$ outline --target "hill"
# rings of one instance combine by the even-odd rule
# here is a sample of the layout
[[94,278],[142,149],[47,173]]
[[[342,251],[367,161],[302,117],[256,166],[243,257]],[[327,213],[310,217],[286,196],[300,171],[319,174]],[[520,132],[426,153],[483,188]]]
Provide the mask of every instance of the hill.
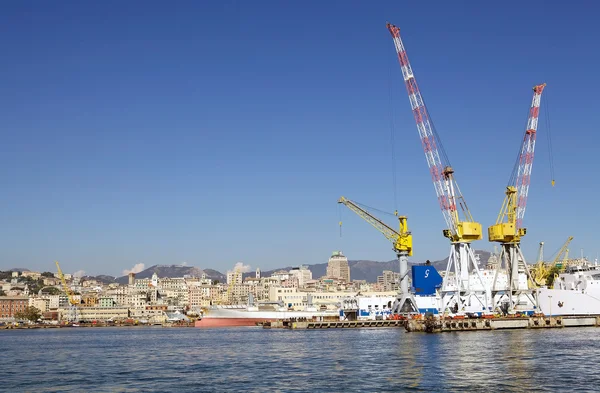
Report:
[[[197,277],[201,277],[204,272],[208,278],[215,280],[223,281],[227,278],[221,273],[212,269],[203,270],[193,266],[175,265],[154,265],[136,274],[136,278],[140,279],[143,278],[151,278],[155,271],[160,278],[169,277],[183,277],[184,275],[188,275]],[[128,276],[123,276],[115,279],[115,281],[121,284],[126,284],[128,281]]]

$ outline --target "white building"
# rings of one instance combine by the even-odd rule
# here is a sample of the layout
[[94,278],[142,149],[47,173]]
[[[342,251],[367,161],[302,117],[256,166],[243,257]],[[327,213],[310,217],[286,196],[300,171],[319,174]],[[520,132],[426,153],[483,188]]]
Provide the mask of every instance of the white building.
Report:
[[233,271],[228,271],[227,274],[227,284],[231,284],[232,282],[236,285],[240,284],[241,285],[243,281],[243,275],[241,272]]
[[307,282],[311,280],[312,280],[312,273],[308,268],[307,266],[303,265],[300,266],[296,268],[292,268],[289,272],[289,275],[297,278],[299,287],[304,287]]

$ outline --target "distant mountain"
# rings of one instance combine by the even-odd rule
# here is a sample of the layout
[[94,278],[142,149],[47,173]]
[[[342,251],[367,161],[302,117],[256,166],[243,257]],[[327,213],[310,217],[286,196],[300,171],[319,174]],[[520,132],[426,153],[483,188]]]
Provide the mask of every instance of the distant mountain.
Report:
[[219,282],[226,282],[226,275],[220,272],[213,269],[203,269],[203,270],[207,277],[213,280],[219,280]]
[[26,268],[10,268],[12,269],[8,269],[7,271],[12,272],[16,271],[21,272],[29,272],[30,270]]
[[[183,277],[184,275],[188,275],[197,277],[201,277],[204,272],[208,278],[220,280],[222,282],[225,277],[223,274],[215,270],[209,269],[203,270],[193,266],[175,265],[154,265],[136,274],[136,279],[147,278],[151,278],[154,273],[156,272],[159,278],[170,277]],[[128,276],[123,276],[116,279],[115,281],[121,284],[125,284],[128,283]]]
[[[370,260],[349,260],[350,273],[352,280],[365,280],[368,282],[376,282],[378,276],[381,276],[383,271],[387,270],[399,272],[399,265],[397,260],[393,260],[385,262],[374,261]],[[312,272],[313,278],[317,279],[326,275],[327,263],[308,265],[309,270]],[[480,256],[480,267],[484,267],[491,254],[490,252],[483,250],[475,250],[475,254]],[[448,257],[441,260],[431,262],[434,267],[439,271],[444,271],[447,265]],[[261,272],[262,277],[268,277],[274,272],[282,270],[288,271],[293,268],[290,266]],[[424,263],[424,261],[409,261],[409,266],[415,264]],[[244,278],[254,276],[254,272],[244,273]]]
[[107,275],[100,275],[96,276],[86,276],[82,277],[82,280],[95,280],[105,284],[108,284],[116,282],[116,277]]

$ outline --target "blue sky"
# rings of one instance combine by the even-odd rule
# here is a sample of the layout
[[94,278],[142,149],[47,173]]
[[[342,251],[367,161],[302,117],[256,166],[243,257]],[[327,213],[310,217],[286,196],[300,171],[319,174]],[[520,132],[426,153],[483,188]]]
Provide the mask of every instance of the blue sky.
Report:
[[[162,2],[22,2],[4,5],[0,18],[0,133],[0,179],[3,191],[0,195],[0,268],[24,267],[51,271],[58,258],[66,271],[117,274],[135,264],[182,263],[225,271],[237,262],[265,268],[325,262],[333,249],[342,249],[350,259],[390,260],[395,257],[387,240],[348,210],[342,210],[343,235],[340,239],[338,198],[340,194],[371,206],[408,215],[414,238],[416,260],[439,259],[448,255],[448,241],[440,235],[445,223],[436,201],[386,21],[399,25],[413,69],[473,215],[485,228],[495,221],[523,132],[533,84],[547,82],[541,110],[550,114],[557,184],[551,189],[545,121],[541,121],[525,225],[529,232],[522,245],[527,257],[534,260],[539,240],[546,241],[548,256],[573,234],[572,253],[579,254],[581,247],[592,259],[600,249],[597,240],[598,208],[598,98],[598,3],[581,1],[565,6],[557,2],[380,2],[375,5],[357,2]],[[394,201],[389,119],[394,120],[398,205]],[[492,249],[485,239],[474,244],[475,248]]]

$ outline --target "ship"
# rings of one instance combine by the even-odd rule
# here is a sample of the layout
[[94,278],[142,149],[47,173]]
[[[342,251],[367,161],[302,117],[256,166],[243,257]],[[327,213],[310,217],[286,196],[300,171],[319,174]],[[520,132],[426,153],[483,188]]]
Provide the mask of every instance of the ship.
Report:
[[544,315],[551,316],[577,316],[600,315],[600,266],[584,263],[579,265],[567,266],[564,272],[559,274],[554,281],[554,288],[543,287],[536,290],[537,297],[540,310]]
[[333,320],[339,320],[340,316],[339,310],[320,309],[315,307],[308,306],[303,310],[293,310],[286,307],[279,303],[271,303],[267,302],[256,305],[218,305],[212,306],[203,311],[202,318],[195,322],[195,327],[201,328],[220,327],[251,326],[255,326],[268,321],[273,321],[295,319],[304,319],[320,321]]

